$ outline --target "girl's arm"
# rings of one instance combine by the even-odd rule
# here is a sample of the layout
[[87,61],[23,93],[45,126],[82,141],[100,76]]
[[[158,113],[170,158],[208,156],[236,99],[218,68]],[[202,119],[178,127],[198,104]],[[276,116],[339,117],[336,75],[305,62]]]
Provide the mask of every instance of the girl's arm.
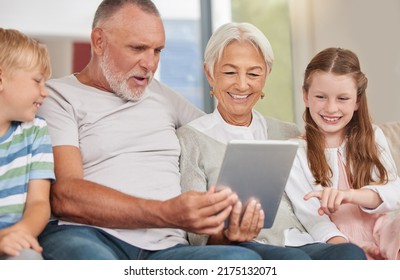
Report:
[[375,207],[363,207],[361,208],[364,212],[378,214],[400,209],[400,180],[396,166],[392,156],[390,150],[387,140],[383,132],[379,127],[375,127],[375,138],[378,145],[380,159],[387,171],[389,179],[388,183],[384,185],[376,185],[372,184],[364,187],[361,189],[366,189],[376,192],[383,202]]
[[[318,211],[320,215],[333,213],[338,210],[341,204],[348,203],[359,205],[365,212],[372,213],[383,213],[395,210],[400,209],[400,180],[398,176],[394,161],[391,155],[389,147],[385,137],[381,129],[377,127],[375,129],[375,137],[378,147],[381,161],[387,170],[388,178],[388,182],[383,185],[379,185],[373,184],[365,186],[360,189],[340,190],[333,188],[325,188],[322,190],[312,191],[303,197],[307,200],[313,197],[320,200],[321,206]],[[378,179],[375,173],[373,175],[376,181]]]
[[309,169],[307,161],[306,151],[304,147],[299,146],[299,149],[294,162],[286,187],[286,192],[292,203],[295,214],[299,220],[314,239],[316,241],[329,242],[327,241],[334,237],[340,237],[347,241],[347,237],[340,232],[336,226],[327,215],[319,215],[318,211],[320,207],[320,201],[316,198],[311,198],[308,200],[304,200],[304,196],[311,191],[317,189],[322,191],[322,187],[313,185],[314,180],[310,170]]
[[320,203],[320,207],[317,212],[321,215],[325,214],[329,215],[337,211],[342,204],[349,203],[355,204],[360,206],[366,208],[372,209],[378,207],[382,203],[382,199],[380,198],[379,194],[372,190],[368,189],[358,189],[340,190],[333,188],[324,188],[323,190],[313,191],[310,192],[304,196],[304,200],[308,200],[313,197],[319,199]]

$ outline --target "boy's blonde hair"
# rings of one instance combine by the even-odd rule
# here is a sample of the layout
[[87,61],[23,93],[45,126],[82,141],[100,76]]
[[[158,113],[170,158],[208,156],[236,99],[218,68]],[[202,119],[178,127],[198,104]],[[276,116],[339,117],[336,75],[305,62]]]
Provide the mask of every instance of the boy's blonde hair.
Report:
[[9,75],[12,72],[19,69],[31,70],[38,67],[40,69],[46,80],[50,78],[51,74],[51,67],[49,55],[46,46],[29,37],[17,30],[0,28],[0,70],[6,70]]

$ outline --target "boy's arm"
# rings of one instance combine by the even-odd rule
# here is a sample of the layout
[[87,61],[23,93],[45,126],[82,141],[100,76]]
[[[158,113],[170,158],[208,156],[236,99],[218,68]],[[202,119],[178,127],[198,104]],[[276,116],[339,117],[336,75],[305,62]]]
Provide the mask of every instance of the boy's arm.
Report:
[[50,205],[49,201],[50,181],[43,179],[38,179],[29,181],[26,203],[22,219],[20,221],[13,225],[0,231],[0,256],[2,255],[17,256],[22,248],[31,248],[39,252],[43,251],[36,238],[41,233],[48,221],[50,216]]
[[50,181],[45,179],[36,179],[29,181],[26,203],[25,208],[22,219],[15,226],[20,229],[36,237],[41,233],[48,222],[50,217],[50,204],[49,200],[50,188]]

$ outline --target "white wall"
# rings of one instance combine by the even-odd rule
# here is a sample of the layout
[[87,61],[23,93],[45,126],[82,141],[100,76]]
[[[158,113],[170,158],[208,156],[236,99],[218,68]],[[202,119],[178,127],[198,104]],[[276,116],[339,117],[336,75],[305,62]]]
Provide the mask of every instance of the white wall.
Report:
[[[371,1],[359,0],[289,0],[292,23],[292,31],[294,86],[296,105],[296,122],[302,123],[302,114],[304,106],[301,97],[301,88],[304,70],[311,57],[324,48],[332,46],[347,48],[351,49],[359,55],[362,67],[369,80],[368,95],[370,108],[374,121],[378,123],[400,120],[400,112],[397,108],[400,104],[400,33],[398,29],[400,25],[400,0]],[[35,36],[48,45],[53,61],[53,77],[61,76],[69,72],[72,53],[71,42],[75,40],[88,41],[94,12],[101,0],[0,0],[0,26],[7,28],[16,28],[31,36]],[[160,8],[163,17],[173,17],[177,9],[185,9],[186,0],[155,0],[156,5]],[[168,2],[168,7],[163,8]],[[230,1],[224,0],[225,4]]]
[[[72,42],[77,41],[89,42],[90,38],[91,26],[94,14],[101,0],[5,0],[0,0],[0,27],[17,29],[28,35],[36,38],[47,45],[52,61],[52,68],[53,72],[52,77],[60,77],[71,73],[72,64]],[[189,6],[198,3],[197,1],[177,0],[154,0],[161,13],[163,18],[195,18],[200,17],[200,14],[193,14],[194,9]],[[172,10],[171,7],[177,7]]]
[[367,75],[369,82],[367,93],[370,111],[375,123],[400,120],[400,63],[400,6],[400,0],[369,1],[361,0],[289,0],[292,23],[293,64],[295,83],[296,111],[297,121],[302,124],[302,115],[304,108],[301,92],[301,88],[305,67],[314,54],[327,47],[339,47],[351,49],[358,54],[363,72]]
[[96,8],[102,0],[68,0],[64,1],[60,0],[0,0],[0,26],[8,28],[15,28],[32,36],[37,36],[41,37],[45,36],[68,37],[82,39],[86,39],[90,33],[92,19]]
[[68,0],[64,1],[60,0],[0,0],[0,26],[4,28],[12,28],[20,30],[28,35],[36,38],[47,45],[50,55],[52,59],[53,77],[59,77],[71,73],[72,49],[72,41],[89,41],[90,37],[91,25],[95,11],[101,0]]

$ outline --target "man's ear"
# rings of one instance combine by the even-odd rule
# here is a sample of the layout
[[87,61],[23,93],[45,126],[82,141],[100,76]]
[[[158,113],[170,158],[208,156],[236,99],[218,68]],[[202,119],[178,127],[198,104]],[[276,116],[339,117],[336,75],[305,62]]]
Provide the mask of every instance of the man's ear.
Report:
[[100,28],[97,27],[93,29],[91,33],[91,38],[92,48],[94,52],[98,55],[102,55],[104,51],[104,46],[105,40],[104,35],[105,37],[103,30]]

